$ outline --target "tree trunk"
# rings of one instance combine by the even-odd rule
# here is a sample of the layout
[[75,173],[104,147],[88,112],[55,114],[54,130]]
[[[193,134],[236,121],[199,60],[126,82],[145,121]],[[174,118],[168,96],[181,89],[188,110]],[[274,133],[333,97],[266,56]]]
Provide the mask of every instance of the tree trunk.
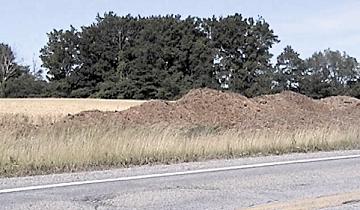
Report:
[[0,98],[5,98],[6,96],[5,87],[6,89],[6,81],[2,81],[1,83],[0,81]]

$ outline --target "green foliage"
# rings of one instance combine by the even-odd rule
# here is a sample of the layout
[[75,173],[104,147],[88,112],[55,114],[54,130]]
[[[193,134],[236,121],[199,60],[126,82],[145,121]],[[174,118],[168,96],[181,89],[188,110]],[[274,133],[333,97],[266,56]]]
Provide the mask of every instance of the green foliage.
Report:
[[179,93],[187,91],[192,88],[209,86],[212,81],[212,55],[210,47],[207,44],[206,34],[198,29],[200,21],[196,18],[189,17],[182,21],[179,16],[168,16],[164,17],[156,17],[142,18],[138,21],[143,27],[138,36],[132,39],[128,39],[131,43],[123,48],[118,56],[121,63],[118,68],[120,75],[120,81],[125,87],[121,90],[121,94],[128,97],[142,99],[155,98],[172,99],[179,95]]
[[349,82],[349,87],[346,94],[350,96],[355,97],[359,99],[360,99],[360,80],[358,79],[355,81],[353,81]]
[[351,57],[345,53],[341,53],[338,51],[332,51],[328,49],[321,52],[315,53],[309,58],[305,61],[306,65],[306,68],[304,72],[304,77],[302,83],[300,87],[302,93],[315,98],[321,98],[329,96],[338,95],[345,95],[349,93],[354,91],[350,85],[358,80],[360,75],[359,72],[359,65],[355,58]]
[[277,92],[285,90],[289,90],[299,92],[301,82],[305,69],[305,62],[299,57],[300,55],[294,50],[293,50],[291,46],[286,46],[281,54],[277,58],[277,62],[275,66],[273,75],[274,83],[273,89]]
[[[224,18],[202,19],[194,17],[188,17],[184,19],[177,15],[142,17],[133,17],[129,15],[120,17],[111,12],[96,17],[96,22],[89,26],[81,28],[79,32],[73,27],[68,30],[55,30],[48,34],[49,42],[41,51],[41,58],[48,73],[51,89],[57,95],[90,97],[149,99],[151,98],[174,99],[193,88],[208,87],[221,89],[223,84],[219,80],[219,75],[225,71],[231,73],[230,89],[251,96],[267,92],[270,88],[271,81],[268,75],[271,68],[269,48],[278,41],[267,23],[263,20],[244,19],[238,14]],[[218,58],[222,58],[218,65],[213,62]]]
[[41,72],[34,72],[34,74],[31,74],[28,66],[23,66],[16,63],[14,53],[9,45],[0,43],[0,97],[31,97],[40,96],[45,92],[46,82],[41,79],[40,76]]
[[48,92],[50,96],[61,97],[69,97],[73,88],[72,81],[76,81],[76,78],[73,78],[76,71],[78,71],[80,62],[79,59],[79,34],[74,27],[71,26],[70,30],[54,30],[48,34],[49,40],[46,46],[43,47],[40,52],[41,53],[40,57],[43,63],[42,66],[47,69],[47,78],[50,82]]
[[66,31],[60,30],[54,30],[48,34],[49,40],[47,45],[40,51],[41,53],[40,57],[43,63],[43,67],[48,69],[47,75],[48,80],[53,81],[57,81],[62,80],[70,76],[72,72],[74,72],[78,63],[78,41],[79,43],[78,34],[75,28],[71,26],[71,29]]
[[241,93],[247,96],[254,96],[266,93],[270,90],[271,82],[271,78],[269,75],[271,72],[271,67],[270,60],[272,56],[269,52],[269,50],[273,44],[278,42],[277,36],[274,35],[268,24],[262,19],[255,20],[252,18],[245,19],[239,14],[218,19],[214,18],[207,20],[210,28],[210,34],[214,48],[216,51],[215,57],[219,60],[216,74],[217,74],[220,79],[226,77],[229,79],[225,87],[233,91]]
[[300,58],[298,53],[291,48],[291,46],[287,46],[282,53],[278,56],[273,75],[273,89],[275,93],[284,90],[289,90],[298,92],[314,98],[322,98],[337,95],[348,95],[356,97],[359,97],[360,68],[356,59],[344,53],[337,51],[333,51],[329,49],[319,52],[314,53],[310,58],[303,60]]
[[21,73],[21,75],[17,77],[10,80],[9,81],[6,87],[6,97],[11,98],[17,98],[36,97],[40,97],[44,95],[44,93],[47,83],[43,80],[37,78],[33,75],[26,71]]

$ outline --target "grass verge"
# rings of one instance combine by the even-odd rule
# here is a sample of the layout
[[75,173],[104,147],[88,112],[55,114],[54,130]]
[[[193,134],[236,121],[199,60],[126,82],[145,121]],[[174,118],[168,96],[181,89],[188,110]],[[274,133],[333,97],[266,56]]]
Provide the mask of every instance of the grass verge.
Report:
[[301,152],[342,149],[356,149],[360,147],[360,130],[355,127],[345,129],[334,126],[320,129],[286,130],[235,130],[206,127],[178,128],[167,126],[141,127],[120,129],[115,125],[110,124],[94,125],[89,127],[63,126],[56,125],[39,127],[23,126],[19,125],[10,129],[3,127],[0,131],[0,176],[4,177],[78,171],[80,170],[101,169],[113,167],[128,167],[132,165],[145,165],[143,164],[186,162],[219,158],[230,158],[254,155],[279,154],[294,152]]

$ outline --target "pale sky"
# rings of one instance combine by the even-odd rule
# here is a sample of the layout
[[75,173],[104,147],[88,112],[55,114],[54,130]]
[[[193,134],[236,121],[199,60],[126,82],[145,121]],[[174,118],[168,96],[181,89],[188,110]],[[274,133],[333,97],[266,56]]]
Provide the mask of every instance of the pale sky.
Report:
[[24,64],[31,65],[33,56],[38,59],[39,51],[47,42],[46,33],[56,29],[68,29],[71,24],[78,28],[83,25],[89,25],[95,21],[96,14],[112,11],[119,15],[124,15],[128,14],[146,16],[153,15],[178,14],[185,16],[211,17],[212,15],[223,16],[239,13],[246,17],[255,17],[262,16],[269,24],[281,41],[280,43],[275,45],[271,51],[276,57],[286,45],[290,45],[301,54],[302,59],[311,56],[313,52],[329,48],[336,50],[344,51],[360,60],[360,1],[354,0],[236,0],[180,0],[175,1],[165,0],[57,0],[0,0],[0,41],[11,45],[17,56],[18,61]]

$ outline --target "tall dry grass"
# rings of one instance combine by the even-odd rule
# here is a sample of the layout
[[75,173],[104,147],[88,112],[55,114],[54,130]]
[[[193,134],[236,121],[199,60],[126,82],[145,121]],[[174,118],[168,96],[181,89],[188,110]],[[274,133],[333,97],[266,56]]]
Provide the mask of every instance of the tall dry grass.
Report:
[[[125,167],[132,165],[138,165],[156,163],[184,162],[215,158],[248,156],[254,154],[278,154],[292,152],[358,148],[360,144],[360,130],[355,128],[342,129],[335,127],[329,127],[321,129],[292,130],[256,130],[252,131],[224,130],[217,128],[205,127],[177,128],[160,126],[120,129],[115,125],[110,124],[93,125],[89,127],[64,126],[58,125],[38,127],[14,127],[14,129],[0,129],[0,176],[27,175],[90,169],[94,168]],[[27,124],[22,121],[21,125]]]

